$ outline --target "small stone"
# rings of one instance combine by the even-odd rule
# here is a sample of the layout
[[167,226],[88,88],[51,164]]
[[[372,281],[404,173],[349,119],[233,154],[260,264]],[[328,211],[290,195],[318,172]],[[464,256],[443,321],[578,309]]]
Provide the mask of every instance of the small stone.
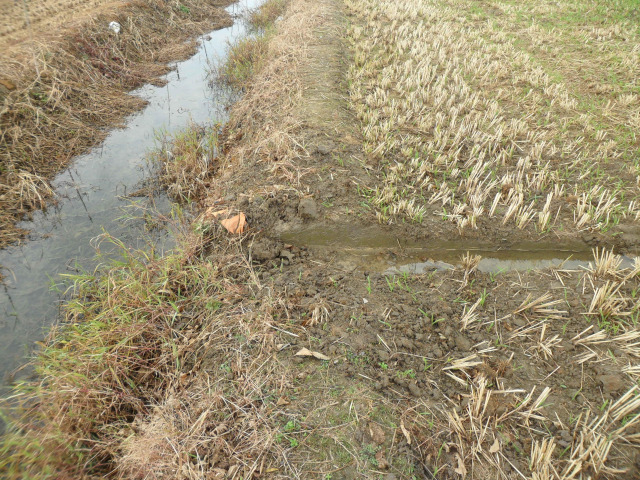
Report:
[[375,457],[377,461],[378,465],[379,470],[384,470],[388,469],[389,465],[384,455],[384,449],[380,449],[376,454]]
[[266,261],[274,259],[278,256],[279,247],[278,243],[265,238],[260,238],[253,244],[252,251],[252,256],[253,260],[260,261]]
[[624,389],[627,387],[623,377],[619,375],[609,374],[596,376],[596,380],[602,385],[604,391],[610,393],[614,393]]
[[288,250],[284,249],[282,251],[281,249],[280,256],[281,258],[285,258],[291,261],[294,257],[293,253]]
[[382,445],[385,441],[386,437],[384,431],[378,424],[371,422],[369,425],[369,432],[374,443],[378,445]]
[[561,439],[567,442],[570,442],[572,439],[570,432],[567,430],[560,430],[557,434],[559,435]]
[[520,317],[516,317],[512,319],[513,323],[516,327],[523,327],[526,323],[525,319],[524,319]]
[[332,148],[330,145],[326,144],[321,144],[317,146],[318,153],[319,153],[322,155],[328,155],[331,153],[332,149]]

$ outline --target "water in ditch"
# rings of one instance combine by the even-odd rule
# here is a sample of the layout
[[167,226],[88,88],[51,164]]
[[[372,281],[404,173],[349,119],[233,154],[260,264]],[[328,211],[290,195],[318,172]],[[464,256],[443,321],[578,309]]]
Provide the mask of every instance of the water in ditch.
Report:
[[[175,64],[175,70],[166,75],[167,84],[162,87],[147,85],[131,93],[148,101],[146,108],[127,119],[125,128],[112,131],[102,144],[76,159],[70,168],[58,175],[53,183],[58,200],[57,205],[35,214],[33,220],[19,225],[33,233],[23,244],[0,251],[0,265],[4,266],[5,283],[0,285],[0,387],[13,378],[15,372],[25,361],[36,341],[43,339],[47,330],[57,319],[61,296],[50,288],[52,282],[59,282],[61,274],[75,271],[77,264],[90,271],[96,264],[95,239],[106,231],[132,248],[145,248],[150,237],[145,233],[143,220],[126,220],[126,217],[142,218],[149,201],[137,199],[137,207],[125,196],[134,190],[147,173],[145,167],[145,155],[155,146],[158,132],[176,132],[192,123],[211,123],[225,120],[225,109],[231,100],[228,93],[210,84],[209,71],[212,63],[223,60],[229,43],[246,33],[244,23],[240,19],[245,11],[259,5],[262,0],[241,0],[226,9],[237,20],[231,27],[214,31],[203,37],[197,52],[192,58]],[[161,195],[154,197],[154,210],[167,212],[170,208],[170,201]],[[171,239],[168,233],[152,239],[163,248],[171,247]]]

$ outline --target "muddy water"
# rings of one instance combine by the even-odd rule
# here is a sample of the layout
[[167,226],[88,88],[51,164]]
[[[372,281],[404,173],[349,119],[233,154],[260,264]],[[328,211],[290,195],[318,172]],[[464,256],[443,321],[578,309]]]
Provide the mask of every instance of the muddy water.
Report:
[[[482,257],[478,269],[483,272],[524,271],[561,265],[568,269],[577,269],[588,266],[593,257],[591,248],[582,242],[562,243],[547,241],[532,241],[497,245],[462,239],[450,240],[422,240],[403,238],[379,226],[356,228],[352,226],[335,226],[319,225],[281,234],[281,240],[292,245],[303,246],[332,257],[335,261],[356,266],[370,270],[392,274],[405,272],[419,274],[434,270],[445,270],[461,263],[461,257],[467,252]],[[623,257],[623,267],[631,266],[632,262],[630,258]]]
[[[192,122],[203,123],[225,120],[225,106],[230,102],[229,95],[210,86],[208,75],[210,63],[223,59],[229,41],[245,33],[243,21],[236,21],[232,27],[215,31],[204,37],[198,52],[191,59],[175,64],[176,69],[167,75],[167,83],[165,87],[146,86],[133,93],[150,102],[145,109],[129,118],[124,129],[113,131],[101,146],[76,159],[70,168],[53,181],[59,201],[56,206],[35,214],[33,220],[20,225],[33,233],[22,246],[0,250],[0,265],[5,266],[6,283],[0,286],[0,386],[23,361],[35,342],[42,339],[51,325],[58,317],[59,294],[50,290],[51,281],[60,282],[60,274],[76,272],[76,264],[90,270],[96,265],[95,252],[92,240],[106,231],[132,248],[147,247],[142,220],[122,220],[126,216],[140,217],[149,206],[139,198],[137,207],[132,206],[132,199],[122,198],[132,191],[145,176],[145,156],[156,144],[157,131],[175,132]],[[258,5],[262,0],[242,0],[226,9],[239,19],[243,12]],[[155,198],[155,210],[166,211],[170,208],[168,199],[161,196]],[[159,237],[161,249],[170,246],[172,239]]]

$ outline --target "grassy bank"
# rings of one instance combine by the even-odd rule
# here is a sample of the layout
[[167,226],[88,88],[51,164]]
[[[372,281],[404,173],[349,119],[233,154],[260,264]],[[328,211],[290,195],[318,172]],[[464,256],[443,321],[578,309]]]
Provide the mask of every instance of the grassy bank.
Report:
[[[46,207],[53,195],[48,180],[75,156],[103,140],[109,128],[120,125],[125,116],[142,107],[144,101],[126,94],[132,89],[149,82],[158,81],[159,76],[167,72],[167,61],[185,58],[195,49],[194,36],[230,24],[232,20],[222,8],[230,2],[224,0],[212,1],[186,0],[182,2],[147,1],[134,2],[100,11],[80,24],[63,31],[56,39],[49,38],[37,45],[25,45],[23,51],[16,47],[0,58],[0,68],[3,78],[12,89],[3,93],[4,106],[0,111],[0,248],[18,240],[25,232],[15,227],[15,223],[33,209]],[[122,30],[117,35],[107,27],[111,21],[119,22]],[[27,55],[29,46],[35,53]]]
[[269,56],[269,43],[274,31],[274,22],[282,16],[288,4],[288,0],[272,0],[266,2],[262,7],[253,11],[247,20],[249,26],[251,30],[250,34],[230,45],[225,62],[213,73],[217,80],[237,90],[244,90],[250,85],[255,76],[265,65]]
[[[74,298],[65,307],[65,317],[61,327],[52,332],[50,340],[33,363],[40,383],[18,387],[11,403],[17,403],[22,411],[2,442],[0,468],[4,478],[87,478],[97,475],[113,474],[118,468],[114,460],[126,452],[136,456],[135,449],[128,451],[127,439],[131,437],[135,423],[149,414],[190,381],[188,372],[196,365],[198,349],[224,332],[235,330],[224,322],[243,289],[236,283],[245,276],[236,256],[218,251],[214,261],[207,260],[204,250],[212,238],[190,235],[182,239],[176,253],[157,259],[142,252],[128,252],[122,244],[123,260],[104,271],[83,274],[72,277]],[[137,461],[123,469],[143,468]],[[204,335],[205,328],[216,333]],[[222,348],[223,341],[214,348]]]

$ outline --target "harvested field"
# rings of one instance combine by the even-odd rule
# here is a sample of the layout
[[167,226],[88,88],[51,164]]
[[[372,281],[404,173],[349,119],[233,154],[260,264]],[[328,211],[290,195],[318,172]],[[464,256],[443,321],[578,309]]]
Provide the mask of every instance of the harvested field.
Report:
[[[526,235],[557,233],[572,235],[586,231],[606,232],[613,227],[638,220],[637,176],[639,94],[636,34],[638,22],[626,21],[623,8],[619,18],[602,17],[603,25],[590,27],[570,20],[587,12],[589,2],[553,4],[539,2],[532,13],[526,1],[518,5],[462,2],[348,2],[356,20],[350,32],[356,55],[349,73],[351,102],[362,125],[364,148],[370,160],[381,164],[379,181],[364,187],[382,222],[403,218],[416,223],[433,222],[436,211],[463,235],[478,228],[483,236],[519,233]],[[598,67],[580,70],[579,62],[590,62]]]
[[[289,0],[282,16],[260,24],[256,35],[231,46],[234,64],[220,72],[244,91],[221,134],[202,136],[198,126],[176,138],[172,155],[163,155],[163,180],[176,199],[199,204],[200,212],[191,224],[182,225],[181,249],[162,259],[134,253],[104,273],[76,278],[77,298],[66,307],[68,326],[55,333],[35,365],[45,381],[17,392],[27,414],[16,414],[0,466],[12,478],[46,469],[71,477],[110,476],[118,478],[487,479],[634,479],[640,477],[639,300],[640,284],[638,180],[638,6],[633,2],[551,2],[372,0]],[[535,254],[525,243],[543,245],[557,259],[576,255],[582,263],[521,270],[482,269],[478,252],[507,251],[524,262]],[[416,261],[415,246],[420,246],[421,273],[401,268]],[[448,250],[447,265],[435,255]]]

